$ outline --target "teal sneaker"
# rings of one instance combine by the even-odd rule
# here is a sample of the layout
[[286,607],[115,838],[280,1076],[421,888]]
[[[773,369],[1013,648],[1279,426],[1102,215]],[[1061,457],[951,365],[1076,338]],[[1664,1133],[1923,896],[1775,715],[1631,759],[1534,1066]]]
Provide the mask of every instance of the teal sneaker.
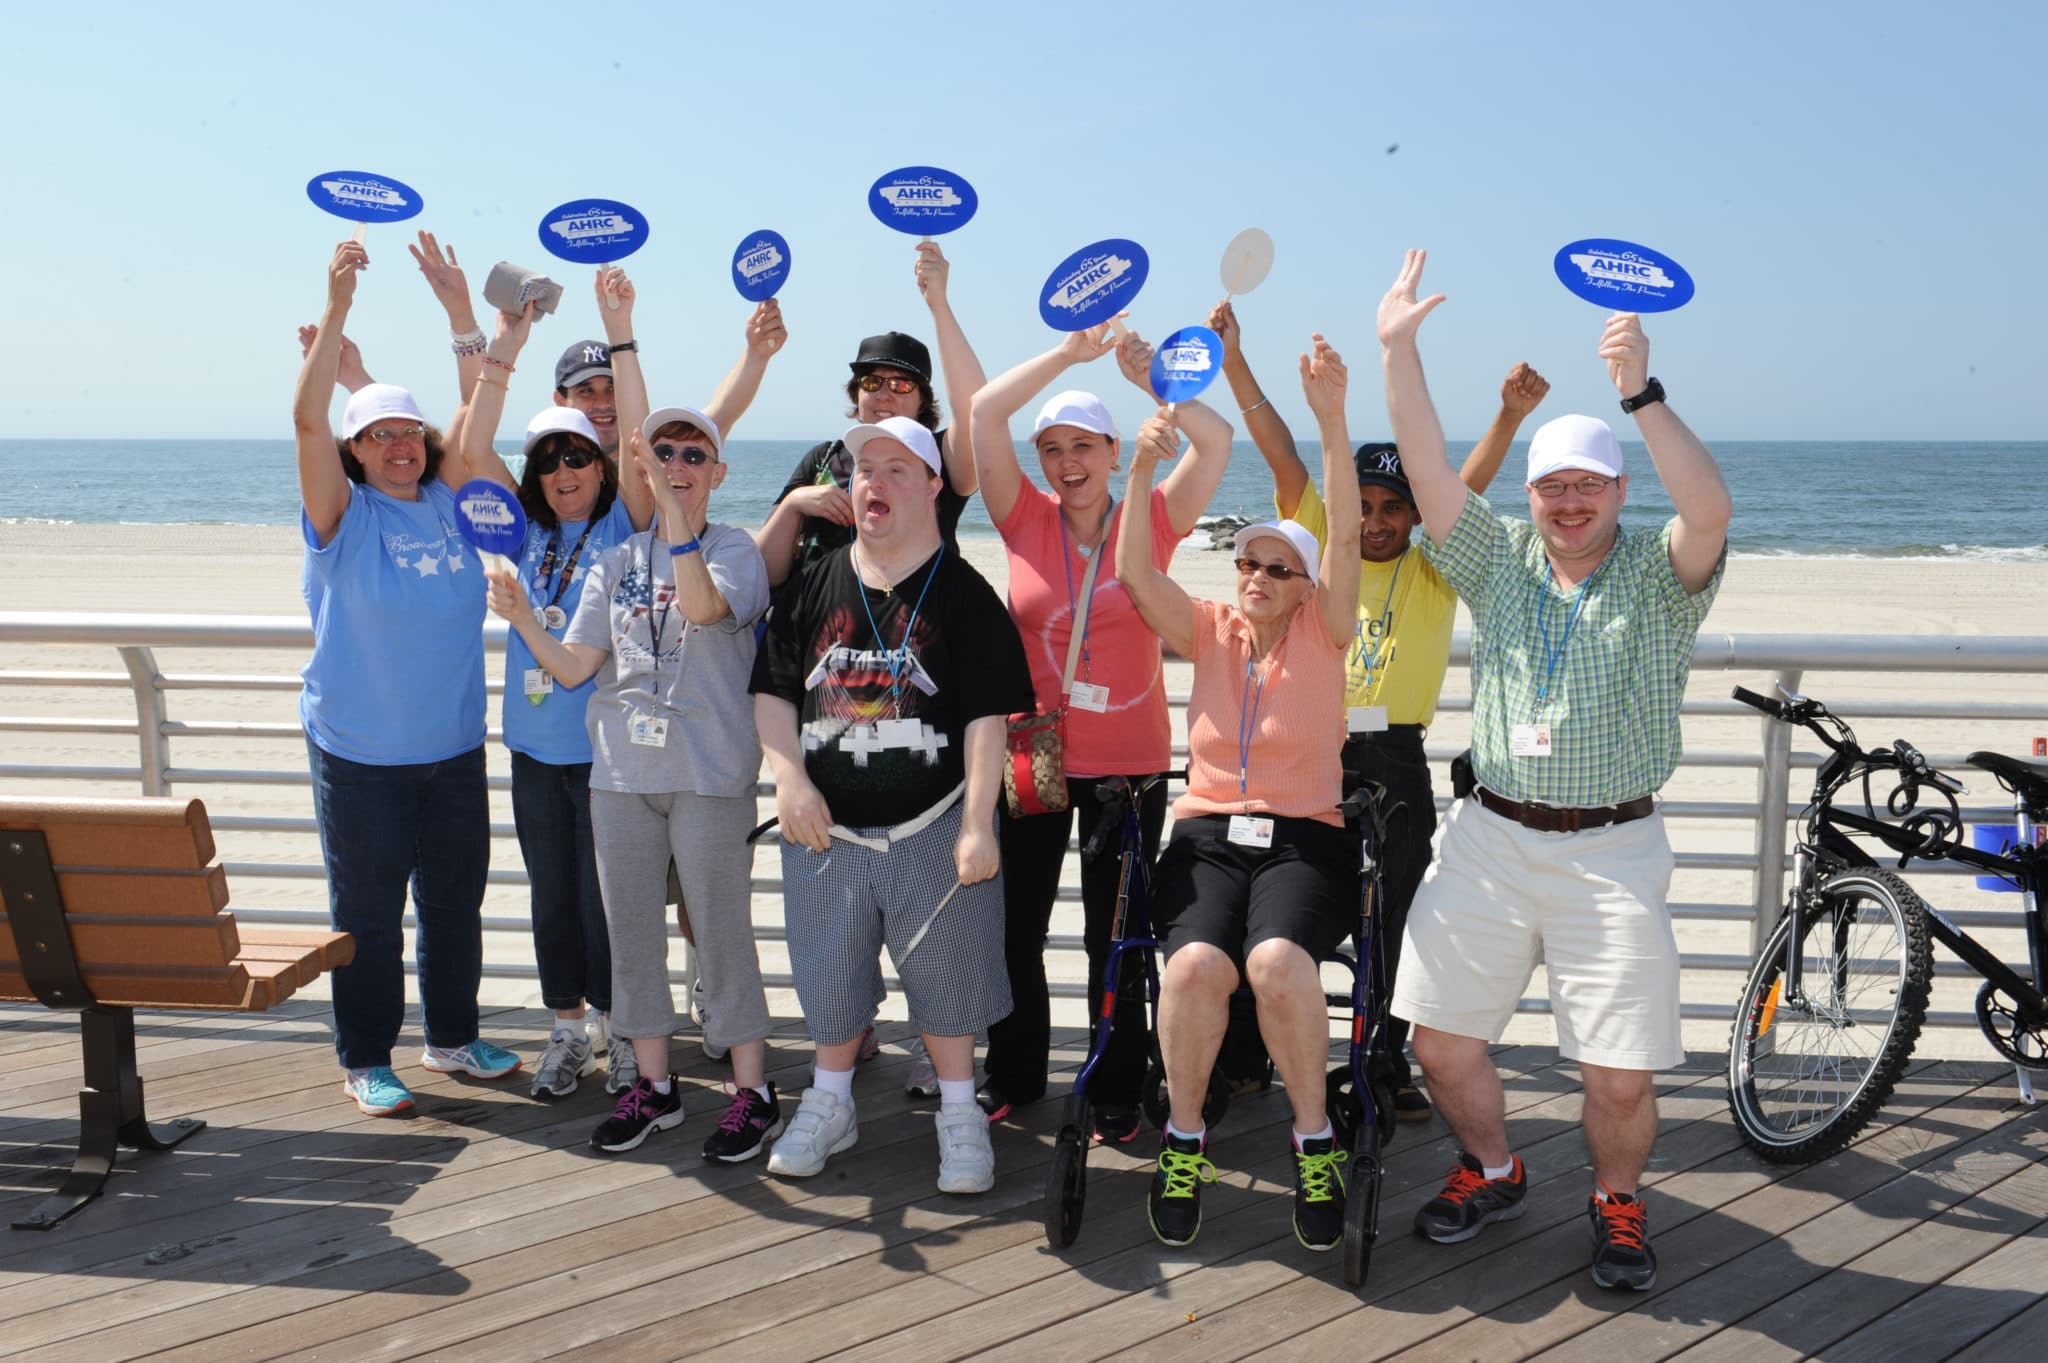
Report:
[[447,1073],[460,1072],[482,1079],[497,1079],[521,1069],[522,1061],[516,1054],[480,1038],[466,1045],[454,1048],[442,1048],[429,1044],[424,1049],[421,1061],[422,1067],[431,1071]]
[[414,1105],[413,1096],[388,1065],[363,1069],[345,1069],[344,1074],[344,1091],[353,1099],[364,1114],[371,1116],[386,1116],[411,1109]]

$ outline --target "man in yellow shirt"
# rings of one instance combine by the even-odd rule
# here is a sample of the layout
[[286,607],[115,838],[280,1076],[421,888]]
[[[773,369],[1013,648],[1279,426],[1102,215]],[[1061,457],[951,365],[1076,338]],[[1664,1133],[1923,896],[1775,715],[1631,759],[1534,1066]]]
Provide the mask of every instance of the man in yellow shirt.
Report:
[[[1380,932],[1392,981],[1410,903],[1430,860],[1437,812],[1422,738],[1433,717],[1447,666],[1457,595],[1409,539],[1420,518],[1394,444],[1360,445],[1354,459],[1361,492],[1361,555],[1356,634],[1347,658],[1347,736],[1342,755],[1346,795],[1367,778],[1387,786],[1389,806],[1406,803],[1407,817],[1392,823],[1384,859],[1384,914]],[[1208,324],[1225,342],[1223,370],[1252,438],[1273,474],[1276,510],[1326,540],[1325,507],[1286,425],[1262,392],[1242,352],[1234,310],[1227,300],[1213,308]],[[1524,362],[1513,367],[1503,384],[1500,411],[1462,466],[1460,478],[1473,491],[1483,493],[1501,465],[1520,426],[1548,392],[1548,382]],[[1426,1121],[1432,1109],[1414,1081],[1405,1051],[1408,1023],[1389,1018],[1389,1047],[1397,1117],[1404,1121]]]

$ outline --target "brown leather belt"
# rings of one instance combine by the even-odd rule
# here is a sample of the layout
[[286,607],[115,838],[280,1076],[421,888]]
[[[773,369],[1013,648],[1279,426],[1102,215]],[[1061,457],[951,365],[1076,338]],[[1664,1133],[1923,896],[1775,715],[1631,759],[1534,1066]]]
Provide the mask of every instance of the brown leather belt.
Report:
[[1625,823],[1643,818],[1655,812],[1655,800],[1650,794],[1615,806],[1593,807],[1568,807],[1516,801],[1497,794],[1483,786],[1474,786],[1473,793],[1482,805],[1496,814],[1536,831],[1567,833]]

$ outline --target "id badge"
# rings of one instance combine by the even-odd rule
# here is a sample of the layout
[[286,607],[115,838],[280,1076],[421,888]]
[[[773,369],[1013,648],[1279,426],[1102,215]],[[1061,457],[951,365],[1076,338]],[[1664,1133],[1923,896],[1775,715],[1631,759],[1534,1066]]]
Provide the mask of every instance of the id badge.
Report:
[[1516,757],[1547,758],[1552,752],[1550,725],[1546,724],[1520,724],[1513,727],[1511,738],[1512,755]]
[[667,718],[635,713],[629,720],[629,739],[635,745],[660,748],[665,746],[668,729]]
[[881,720],[876,724],[877,738],[883,748],[913,749],[922,746],[922,733],[919,723],[914,720],[897,718]]
[[1234,844],[1264,849],[1272,846],[1274,823],[1273,818],[1247,815],[1233,815],[1230,819],[1228,830],[1228,841]]
[[542,669],[534,668],[523,671],[523,693],[532,703],[537,704],[553,691],[554,685],[553,678]]
[[1069,692],[1069,701],[1074,708],[1096,713],[1106,713],[1109,705],[1109,693],[1106,686],[1076,681]]
[[1347,708],[1347,732],[1354,734],[1384,732],[1389,728],[1386,706],[1352,706]]

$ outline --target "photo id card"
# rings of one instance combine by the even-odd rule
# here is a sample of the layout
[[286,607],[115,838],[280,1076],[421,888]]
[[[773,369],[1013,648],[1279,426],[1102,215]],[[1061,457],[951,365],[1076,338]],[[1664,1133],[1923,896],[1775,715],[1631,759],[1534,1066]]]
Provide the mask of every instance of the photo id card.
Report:
[[1268,848],[1272,846],[1274,823],[1273,818],[1247,815],[1232,815],[1229,822],[1227,836],[1230,843],[1257,848]]
[[1385,732],[1389,727],[1386,706],[1347,706],[1347,732],[1355,734],[1364,733]]
[[1512,755],[1517,757],[1548,758],[1552,752],[1550,725],[1546,724],[1519,724],[1514,726],[1511,737]]
[[883,748],[915,749],[922,745],[922,732],[917,720],[894,718],[879,720],[875,726],[878,740]]
[[530,698],[544,697],[552,692],[554,685],[553,678],[542,669],[534,668],[523,671],[523,693]]
[[635,745],[660,748],[665,746],[668,729],[667,718],[635,713],[629,720],[629,739]]
[[1069,693],[1069,702],[1077,709],[1098,713],[1106,713],[1109,705],[1108,687],[1075,680]]

